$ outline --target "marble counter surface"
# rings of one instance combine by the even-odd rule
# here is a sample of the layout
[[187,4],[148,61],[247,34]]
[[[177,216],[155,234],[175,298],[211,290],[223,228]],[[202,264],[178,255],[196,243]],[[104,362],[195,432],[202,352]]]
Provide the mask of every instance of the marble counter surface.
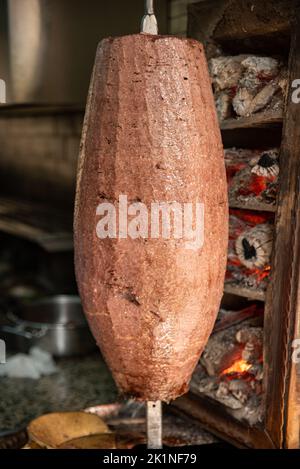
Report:
[[56,361],[60,371],[52,375],[43,377],[39,380],[1,377],[0,382],[1,389],[0,412],[0,433],[12,432],[24,428],[30,420],[42,414],[57,411],[79,410],[94,405],[114,402],[117,397],[117,392],[110,373],[100,355],[97,353],[83,358],[61,359]]

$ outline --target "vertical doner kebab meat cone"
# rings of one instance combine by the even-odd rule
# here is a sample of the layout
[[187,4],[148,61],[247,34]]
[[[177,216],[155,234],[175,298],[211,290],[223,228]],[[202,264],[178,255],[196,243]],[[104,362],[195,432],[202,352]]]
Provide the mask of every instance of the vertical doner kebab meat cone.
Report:
[[[186,392],[190,378],[214,325],[222,293],[226,260],[228,230],[227,223],[228,214],[226,181],[222,146],[207,66],[202,45],[194,40],[139,34],[124,37],[103,39],[98,48],[89,94],[82,139],[77,188],[75,215],[75,254],[76,274],[84,310],[92,331],[121,391],[138,399],[154,401],[169,401]],[[175,202],[180,205],[202,203],[204,208],[203,244],[189,248],[184,237],[151,237],[150,210],[153,202]],[[126,195],[129,204],[144,204],[149,214],[149,237],[118,236],[119,225],[116,230],[116,237],[99,238],[96,229],[100,217],[97,208],[100,203],[113,204],[117,214],[120,207],[120,197]]]

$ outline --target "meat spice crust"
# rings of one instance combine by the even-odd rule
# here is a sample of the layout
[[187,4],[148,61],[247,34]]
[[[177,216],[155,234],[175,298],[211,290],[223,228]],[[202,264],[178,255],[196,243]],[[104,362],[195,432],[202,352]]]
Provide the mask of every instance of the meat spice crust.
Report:
[[[141,34],[103,40],[98,48],[89,94],[81,145],[75,211],[75,259],[76,275],[84,310],[93,333],[121,392],[142,400],[160,400],[168,402],[186,392],[191,376],[214,325],[222,294],[226,261],[228,233],[227,189],[222,145],[207,66],[202,45],[195,40]],[[117,208],[119,197],[125,193],[129,202],[140,201],[150,210],[151,203],[157,201],[204,204],[204,244],[196,250],[185,248],[183,239],[144,238],[98,239],[96,229],[99,218],[95,211],[101,201],[112,202]]]

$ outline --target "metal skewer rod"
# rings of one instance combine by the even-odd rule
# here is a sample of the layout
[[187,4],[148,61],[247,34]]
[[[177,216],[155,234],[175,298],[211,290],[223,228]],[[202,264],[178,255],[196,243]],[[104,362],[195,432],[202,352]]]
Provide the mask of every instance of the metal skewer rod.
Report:
[[147,423],[147,445],[148,449],[162,449],[162,405],[161,401],[147,401],[146,405],[147,413],[146,417]]
[[[147,432],[147,445],[148,449],[162,449],[162,405],[161,401],[147,401],[146,406]],[[141,33],[157,35],[158,33],[158,27],[156,18],[154,13],[153,0],[145,0],[145,14],[142,19],[141,26]]]
[[153,0],[146,0],[145,3],[145,14],[142,19],[141,26],[141,33],[157,35],[158,33],[158,27],[156,18],[154,13]]
[[145,14],[152,15],[154,14],[153,0],[145,0]]

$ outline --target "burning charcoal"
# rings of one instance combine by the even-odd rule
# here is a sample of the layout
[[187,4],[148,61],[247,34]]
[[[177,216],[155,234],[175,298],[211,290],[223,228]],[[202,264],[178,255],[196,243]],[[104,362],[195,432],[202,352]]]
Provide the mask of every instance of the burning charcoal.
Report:
[[253,55],[248,57],[242,61],[242,66],[249,74],[257,76],[262,80],[269,80],[275,77],[278,73],[279,68],[279,64],[278,60],[270,57],[266,57],[256,56]]
[[197,387],[198,391],[205,394],[216,391],[218,387],[216,379],[212,377],[206,377],[198,381]]
[[[253,160],[253,165],[257,163],[262,153],[258,150],[243,149],[235,148],[228,148],[224,150],[225,163],[226,167],[227,179],[229,186],[229,190],[234,190],[234,192],[238,192],[238,187],[236,187],[244,184],[243,179],[239,177],[236,179],[235,177],[240,175],[241,171],[247,170],[247,176],[251,169],[250,165]],[[248,180],[244,183],[249,184]]]
[[267,212],[247,211],[235,209],[230,209],[229,237],[228,254],[227,268],[225,281],[226,285],[231,286],[250,289],[263,292],[266,288],[270,271],[270,264],[266,265],[260,268],[255,266],[251,268],[246,267],[238,255],[236,248],[236,244],[237,238],[241,236],[249,230],[262,224],[269,224],[273,218],[272,214]]
[[245,88],[239,88],[237,92],[232,101],[233,108],[237,115],[240,116],[248,116],[251,112],[251,105],[254,98],[254,94],[249,89]]
[[257,267],[261,268],[269,264],[270,260],[273,238],[273,227],[269,224],[260,224],[244,232],[237,238],[235,247],[238,257],[244,266],[250,269]]
[[235,409],[241,408],[241,405],[236,401],[239,401],[242,405],[244,402],[236,396],[230,390],[231,382],[229,382],[221,381],[215,395],[218,401],[223,403],[228,407]]
[[229,383],[224,381],[220,383],[216,393],[217,398],[218,397],[223,397],[228,395],[229,393]]
[[232,109],[231,102],[231,97],[224,91],[220,91],[220,92],[215,94],[215,103],[219,121],[222,121],[230,117],[232,113],[231,110]]
[[251,170],[252,174],[256,174],[259,176],[271,177],[275,177],[279,175],[278,153],[279,153],[277,149],[274,149],[263,152]]
[[242,408],[243,402],[231,393],[229,388],[230,384],[230,383],[222,381],[219,385],[217,390],[215,393],[215,399],[228,407],[232,409],[238,409]]
[[277,195],[278,189],[278,184],[279,183],[275,182],[276,183],[270,182],[267,188],[261,192],[261,195],[265,202],[274,205],[276,202]]
[[264,389],[262,379],[261,381],[257,381],[257,380],[253,382],[254,386],[253,388],[254,390],[254,394],[258,396],[261,396],[263,393]]
[[257,93],[250,104],[250,107],[248,111],[249,115],[261,110],[267,106],[271,101],[274,95],[278,89],[279,87],[278,83],[274,82],[273,82],[269,84],[268,84]]
[[262,395],[263,391],[263,385],[262,380],[259,381],[255,379],[255,380],[250,381],[250,385],[252,390],[252,395],[253,393],[259,396],[260,395]]
[[215,91],[227,89],[231,89],[237,86],[238,82],[242,75],[242,67],[241,62],[247,57],[244,55],[240,55],[236,56],[229,56],[213,58],[209,62],[210,73],[212,78],[212,82],[214,86]]
[[[262,400],[262,378],[263,374],[262,355],[262,341],[263,327],[253,327],[253,319],[245,319],[242,324],[232,326],[211,336],[201,360],[192,378],[191,387],[192,393],[206,396],[224,405],[229,413],[239,420],[246,420],[251,426],[261,421],[263,413]],[[242,355],[246,349],[256,352],[252,354],[253,363],[244,359]],[[208,370],[215,373],[208,376]],[[226,362],[228,367],[224,367]]]
[[231,116],[230,110],[234,110],[236,116],[243,117],[249,116],[257,112],[265,110],[279,111],[283,109],[284,96],[286,95],[287,79],[287,71],[278,60],[270,57],[249,56],[245,55],[216,57],[210,60],[210,70],[215,96],[216,103],[219,110],[220,119],[225,119]]
[[217,377],[207,377],[201,380],[202,381],[197,381],[194,376],[191,383],[191,391],[195,394],[201,394],[211,398],[219,402],[224,405],[229,409],[238,410],[243,408],[242,402],[235,398],[229,391],[228,387],[228,383],[220,381]]
[[243,414],[241,417],[248,422],[251,426],[256,424],[262,422],[264,413],[264,409],[262,399],[258,396],[255,394],[253,394],[246,404],[243,409]]
[[243,404],[240,400],[235,398],[232,394],[229,393],[226,397],[218,396],[215,397],[216,400],[224,405],[230,409],[236,410],[241,409],[243,408]]
[[225,160],[228,184],[229,186],[229,199],[231,204],[240,203],[250,206],[256,207],[260,204],[268,204],[275,205],[278,187],[278,183],[279,167],[278,162],[279,150],[275,148],[262,151],[258,150],[242,149],[231,148],[225,150]]
[[245,319],[255,317],[259,317],[263,315],[263,309],[259,308],[256,304],[251,304],[251,305],[243,309],[237,311],[225,309],[221,308],[218,315],[217,320],[214,327],[213,333],[215,333],[228,328],[236,324],[238,324],[245,320]]
[[245,404],[252,393],[251,385],[247,382],[242,380],[243,379],[236,379],[229,382],[229,390],[233,396],[237,399],[242,403]]
[[[250,330],[246,333],[250,334],[252,329],[261,329],[258,327],[252,327],[254,319],[250,318],[243,321],[243,327],[239,324],[235,324],[228,328],[215,333],[211,336],[205,348],[200,360],[201,367],[197,372],[197,376],[200,376],[204,369],[209,376],[219,376],[231,372],[243,372],[248,370],[252,365],[241,363],[242,359],[242,351],[244,350],[246,342],[253,342],[248,336],[242,335],[238,335],[240,340],[237,340],[237,335],[241,331]],[[260,332],[253,331],[253,336],[257,335]]]
[[255,344],[251,342],[247,342],[244,349],[242,353],[242,358],[249,363],[253,363],[254,362],[261,357],[262,353],[262,344]]
[[259,341],[261,344],[263,340],[263,329],[259,327],[243,327],[237,332],[236,336],[236,340],[240,343],[255,342]]
[[224,370],[232,365],[235,361],[240,359],[242,350],[241,347],[236,344],[235,335],[238,330],[238,326],[219,332],[211,336],[207,344],[201,357],[200,361],[209,376],[219,376],[222,372]]
[[254,90],[250,88],[242,87],[239,88],[232,102],[233,108],[237,115],[243,117],[251,115],[258,111],[260,111],[266,107],[271,101],[274,95],[279,88],[278,82],[274,81],[265,86],[261,89],[255,94]]
[[236,335],[236,339],[238,343],[245,344],[244,349],[242,353],[242,358],[249,363],[254,363],[262,357],[263,351],[263,329],[259,327],[247,327],[239,330]]
[[242,87],[245,87],[249,89],[255,89],[261,85],[269,82],[275,78],[279,73],[279,63],[276,59],[269,57],[261,57],[252,55],[244,59],[241,64],[243,71],[243,77],[238,84]]
[[263,367],[262,363],[257,363],[257,362],[253,364],[249,370],[249,373],[254,376],[256,381],[262,381],[263,377]]

